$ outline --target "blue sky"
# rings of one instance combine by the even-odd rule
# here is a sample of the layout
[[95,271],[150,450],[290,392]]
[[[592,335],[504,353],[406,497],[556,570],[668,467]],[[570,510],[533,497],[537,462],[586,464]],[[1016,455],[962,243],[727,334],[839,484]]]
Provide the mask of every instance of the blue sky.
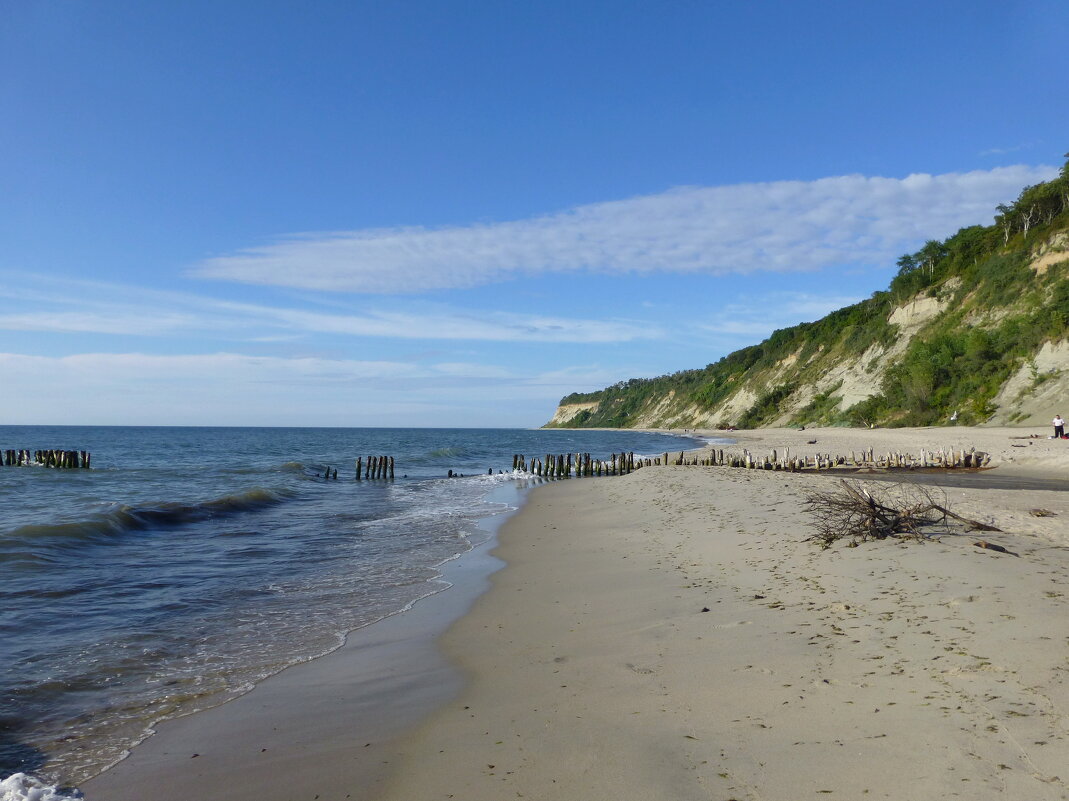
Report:
[[815,318],[887,286],[897,257],[969,224],[990,222],[995,205],[1055,173],[1069,147],[1069,8],[1062,2],[625,2],[485,1],[327,2],[0,0],[0,382],[0,423],[376,426],[538,426],[550,417],[559,397],[626,379],[703,366],[784,326]]

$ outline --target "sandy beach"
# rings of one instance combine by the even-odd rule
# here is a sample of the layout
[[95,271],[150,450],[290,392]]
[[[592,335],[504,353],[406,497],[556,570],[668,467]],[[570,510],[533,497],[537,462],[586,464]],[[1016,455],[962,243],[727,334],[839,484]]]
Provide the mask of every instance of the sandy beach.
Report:
[[[359,637],[338,653],[286,671],[231,704],[166,725],[124,762],[84,787],[89,801],[141,798],[483,800],[509,799],[804,799],[1069,798],[1069,492],[945,487],[936,491],[954,511],[1004,529],[981,536],[1011,553],[975,547],[981,535],[958,532],[920,542],[880,541],[822,549],[809,539],[813,525],[799,510],[809,490],[833,487],[837,479],[824,475],[671,466],[641,470],[629,476],[559,482],[533,491],[523,509],[503,526],[495,555],[507,564],[472,605],[458,593],[448,617],[463,614],[402,682],[381,691],[375,681],[398,666],[362,660]],[[959,429],[732,431],[740,447],[812,449],[814,453],[975,447],[991,454],[1001,473],[1069,479],[1069,442],[1046,439],[1047,429]],[[361,635],[426,645],[435,626],[397,622],[392,634]],[[387,726],[392,704],[437,710],[416,727]],[[456,587],[405,614],[430,616]],[[370,692],[386,703],[366,720],[360,705]]]

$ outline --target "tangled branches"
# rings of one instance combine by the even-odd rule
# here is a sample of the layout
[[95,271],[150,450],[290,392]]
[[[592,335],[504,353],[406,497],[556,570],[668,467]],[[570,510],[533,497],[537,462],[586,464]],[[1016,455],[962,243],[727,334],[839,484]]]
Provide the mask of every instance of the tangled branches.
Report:
[[962,517],[950,511],[946,506],[936,503],[927,489],[913,484],[899,484],[895,490],[873,488],[871,481],[868,485],[840,480],[840,489],[826,492],[812,491],[807,496],[802,508],[813,517],[817,531],[811,538],[826,549],[839,539],[850,538],[852,546],[862,541],[893,537],[921,540],[938,530],[948,532],[951,528],[951,520],[962,525],[965,531],[1000,531],[996,527]]

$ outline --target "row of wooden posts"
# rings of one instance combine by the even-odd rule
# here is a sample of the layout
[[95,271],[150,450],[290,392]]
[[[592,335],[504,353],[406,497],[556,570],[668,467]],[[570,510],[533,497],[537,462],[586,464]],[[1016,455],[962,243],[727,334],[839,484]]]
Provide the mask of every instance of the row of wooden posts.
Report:
[[939,468],[945,469],[970,468],[980,468],[988,466],[991,460],[990,454],[971,449],[930,451],[923,448],[919,455],[899,452],[877,453],[871,448],[861,452],[852,452],[847,456],[834,456],[830,454],[820,454],[809,456],[791,457],[789,446],[781,453],[774,449],[765,456],[758,456],[745,449],[740,453],[712,450],[708,454],[688,459],[681,453],[675,464],[722,466],[751,469],[781,470],[796,472],[808,469],[820,470],[837,468],[912,469]]
[[745,449],[738,453],[717,448],[689,458],[683,451],[673,458],[666,452],[660,457],[635,457],[634,453],[614,454],[607,460],[592,459],[588,453],[555,455],[547,454],[544,458],[513,455],[513,470],[548,478],[559,478],[626,474],[643,467],[666,465],[719,466],[749,469],[780,470],[794,472],[840,468],[901,469],[941,468],[946,469],[987,467],[991,460],[990,454],[971,449],[930,451],[923,449],[918,456],[900,452],[876,453],[873,448],[843,456],[824,454],[791,457],[789,446],[781,452],[775,449],[763,456],[758,456]]
[[361,480],[362,471],[364,480],[394,478],[395,459],[391,456],[368,456],[365,464],[363,458],[358,458],[356,462],[356,481]]
[[[613,454],[607,459],[595,459],[589,453],[547,454],[543,457],[513,456],[513,470],[547,478],[556,478],[628,474],[643,467],[673,464],[680,465],[723,466],[751,469],[780,470],[795,472],[810,469],[820,470],[846,467],[892,469],[955,468],[982,468],[990,463],[990,454],[971,449],[930,451],[923,449],[918,456],[894,451],[879,455],[871,448],[845,456],[826,454],[792,457],[788,447],[781,452],[774,450],[763,456],[758,456],[745,449],[741,453],[716,449],[688,458],[683,451],[673,458],[666,452],[660,457],[636,457],[633,452]],[[91,454],[85,451],[9,449],[2,452],[1,466],[37,465],[55,468],[91,468]],[[355,480],[395,479],[395,459],[391,456],[358,457],[355,464]],[[338,480],[338,469],[327,466],[325,478]]]
[[23,466],[38,465],[47,467],[71,469],[76,468],[90,468],[91,456],[89,452],[83,451],[52,449],[48,450],[8,449],[3,451],[3,457],[0,461],[0,465],[7,466]]
[[[368,456],[365,463],[364,457],[358,458],[355,463],[355,480],[395,479],[395,461],[393,456]],[[329,480],[338,480],[338,469],[327,466],[325,470],[325,478]]]
[[634,452],[611,455],[608,459],[595,459],[588,453],[546,454],[544,458],[513,455],[513,471],[528,472],[539,477],[556,478],[628,474],[643,467],[668,463],[669,456],[666,452],[663,457],[636,457]]

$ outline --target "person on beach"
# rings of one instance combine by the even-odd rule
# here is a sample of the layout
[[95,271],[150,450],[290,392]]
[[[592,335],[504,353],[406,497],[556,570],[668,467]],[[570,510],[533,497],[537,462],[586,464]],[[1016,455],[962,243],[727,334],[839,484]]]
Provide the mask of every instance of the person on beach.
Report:
[[1054,437],[1059,439],[1064,437],[1064,428],[1065,422],[1060,414],[1056,414],[1052,422],[1054,427]]

